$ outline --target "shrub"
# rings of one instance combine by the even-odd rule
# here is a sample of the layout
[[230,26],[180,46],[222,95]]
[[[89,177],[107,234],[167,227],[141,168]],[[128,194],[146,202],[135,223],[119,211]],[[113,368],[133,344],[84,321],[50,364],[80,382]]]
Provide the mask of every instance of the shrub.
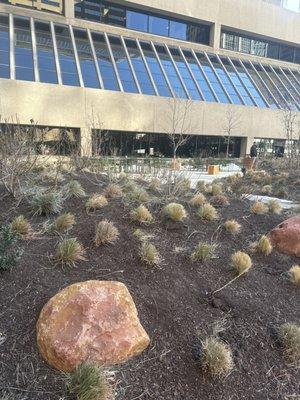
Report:
[[269,200],[268,205],[269,211],[274,214],[279,214],[277,215],[281,214],[282,210],[282,207],[280,203],[276,200]]
[[108,202],[105,196],[97,194],[94,194],[87,200],[86,205],[86,210],[87,212],[94,211],[98,210],[107,205],[108,205]]
[[62,215],[58,216],[54,222],[53,227],[53,229],[57,232],[64,232],[70,230],[75,224],[75,216],[71,213],[63,213]]
[[13,232],[10,227],[11,226],[5,225],[0,225],[0,270],[9,270],[16,266],[22,254],[22,250],[17,247],[15,247],[18,237],[17,233]]
[[152,178],[150,182],[149,183],[148,187],[150,190],[154,190],[155,191],[159,190],[161,186],[161,182],[160,179],[156,178]]
[[263,254],[267,256],[267,255],[271,254],[271,253],[273,249],[272,245],[268,237],[264,235],[259,239],[259,241],[255,243],[254,244],[254,250],[259,253]]
[[10,226],[11,230],[17,234],[22,238],[25,239],[32,233],[32,229],[30,224],[28,220],[22,215],[19,216],[14,218]]
[[218,213],[216,209],[211,205],[207,203],[206,203],[198,210],[197,215],[201,218],[205,220],[210,221],[218,219]]
[[257,201],[253,203],[250,208],[251,213],[259,215],[266,214],[268,212],[268,208],[267,205],[262,202],[258,201]]
[[236,173],[236,174],[231,175],[227,177],[227,181],[229,184],[230,185],[234,185],[238,183],[239,183],[239,182],[242,178],[240,174]]
[[232,263],[233,267],[238,274],[239,275],[240,275],[248,271],[252,266],[252,261],[249,255],[243,252],[239,251],[238,251],[232,255]]
[[65,193],[65,197],[68,198],[76,197],[77,198],[85,197],[85,191],[80,183],[81,182],[79,182],[75,180],[72,180],[67,183],[67,184],[63,186],[63,193]]
[[122,197],[122,190],[120,186],[116,184],[109,184],[106,188],[104,194],[105,192],[105,197],[110,198],[117,198]]
[[220,194],[221,195],[216,195],[214,196],[210,199],[210,203],[216,206],[228,206],[230,204],[228,199],[227,196]]
[[261,192],[264,195],[268,195],[272,193],[272,186],[270,185],[266,185],[262,187]]
[[160,256],[158,251],[154,245],[150,243],[144,242],[146,243],[142,243],[141,248],[140,254],[141,260],[149,265],[154,265],[159,264],[160,260]]
[[179,222],[183,221],[187,216],[186,210],[185,209],[181,204],[175,203],[170,203],[164,207],[164,212],[166,216],[170,219],[174,221]]
[[200,242],[195,248],[190,258],[194,261],[203,262],[216,258],[216,251],[217,247],[215,244],[211,244]]
[[206,201],[206,197],[201,193],[197,193],[199,194],[194,195],[192,199],[190,200],[190,204],[193,206],[200,206],[204,205]]
[[46,193],[40,192],[33,196],[31,200],[30,201],[30,205],[32,210],[34,214],[43,215],[56,214],[60,213],[63,207],[63,199],[60,193],[56,192]]
[[234,235],[238,234],[241,230],[241,225],[235,220],[227,220],[224,224],[224,226],[227,232],[232,233],[230,234]]
[[131,212],[131,217],[133,221],[136,221],[143,224],[151,223],[153,220],[152,214],[150,212],[144,205],[141,205]]
[[77,400],[108,400],[112,398],[112,391],[104,374],[102,370],[99,366],[91,364],[81,364],[71,373],[65,375],[67,389],[69,394]]
[[233,359],[231,350],[229,346],[219,339],[213,336],[205,339],[202,343],[202,355],[200,360],[203,370],[208,373],[215,376],[220,376],[227,375],[233,368]]
[[291,282],[295,284],[296,285],[300,286],[300,266],[298,265],[294,265],[289,271],[290,278]]
[[95,236],[94,241],[97,247],[98,246],[108,244],[113,244],[117,239],[119,235],[119,232],[117,228],[110,222],[106,220],[102,220],[104,221],[99,222],[96,228]]
[[75,238],[68,238],[70,239],[65,239],[58,245],[56,257],[57,261],[62,262],[60,263],[72,266],[74,266],[75,265],[77,261],[82,261],[86,260],[84,256],[85,252],[85,251],[81,243]]
[[290,323],[285,323],[279,327],[279,337],[282,344],[284,348],[286,356],[291,362],[296,362],[300,360],[300,326]]

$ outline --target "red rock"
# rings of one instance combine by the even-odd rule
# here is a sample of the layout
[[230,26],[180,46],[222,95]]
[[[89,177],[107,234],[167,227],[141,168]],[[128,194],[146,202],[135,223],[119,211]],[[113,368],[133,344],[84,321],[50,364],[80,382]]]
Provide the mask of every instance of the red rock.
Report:
[[128,290],[124,284],[118,282],[88,281],[68,286],[49,300],[42,310],[37,325],[37,341],[40,352],[43,357],[50,365],[59,370],[67,372],[72,371],[75,367],[83,362],[94,362],[106,367],[123,362],[140,353],[149,345],[150,339],[139,321],[136,307]]
[[297,215],[286,220],[280,224],[269,233],[269,237],[271,241],[273,246],[280,252],[300,257],[300,215]]

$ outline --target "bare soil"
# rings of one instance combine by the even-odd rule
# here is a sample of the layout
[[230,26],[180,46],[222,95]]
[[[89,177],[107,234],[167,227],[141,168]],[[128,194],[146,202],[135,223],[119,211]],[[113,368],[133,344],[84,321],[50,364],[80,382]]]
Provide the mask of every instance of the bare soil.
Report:
[[[220,208],[221,219],[214,222],[202,222],[196,215],[196,211],[188,205],[187,198],[181,199],[188,211],[189,218],[182,224],[167,224],[160,217],[161,201],[151,201],[148,206],[156,217],[156,222],[143,229],[153,236],[151,242],[157,246],[163,259],[161,265],[154,267],[145,266],[139,259],[140,241],[132,234],[139,226],[130,222],[129,215],[133,205],[123,198],[110,200],[109,205],[99,212],[88,215],[84,206],[86,199],[72,199],[65,202],[64,210],[75,214],[77,222],[69,236],[78,238],[86,247],[88,260],[79,262],[76,268],[64,268],[54,263],[53,256],[60,238],[54,235],[38,234],[34,239],[20,242],[25,251],[19,265],[10,271],[0,271],[0,294],[1,298],[0,323],[0,393],[11,392],[14,399],[43,400],[59,400],[67,398],[62,375],[47,365],[41,358],[37,350],[35,325],[41,309],[48,299],[65,287],[73,283],[92,279],[121,281],[127,285],[137,306],[141,322],[151,338],[151,344],[143,354],[127,363],[113,368],[119,399],[128,400],[146,399],[159,400],[285,400],[300,399],[300,378],[299,369],[287,363],[280,348],[276,344],[272,335],[272,327],[287,322],[300,322],[299,290],[288,281],[285,274],[297,260],[274,251],[269,257],[253,255],[253,268],[243,277],[213,297],[210,293],[235,277],[230,265],[230,258],[233,252],[240,250],[249,251],[249,245],[285,219],[286,215],[269,215],[256,216],[249,213],[249,203],[231,197],[229,207]],[[192,356],[197,332],[210,335],[212,324],[224,317],[227,321],[227,329],[220,335],[233,349],[235,367],[232,373],[224,379],[213,379],[206,376]],[[36,232],[48,218],[31,215],[25,202],[16,208],[13,201],[2,194],[0,202],[1,223],[9,223],[15,215],[25,214],[30,220]],[[92,243],[96,223],[105,218],[111,220],[119,228],[120,236],[116,245],[95,248]],[[191,262],[189,255],[198,241],[212,241],[218,244],[217,259],[201,264]],[[234,238],[224,231],[221,224],[232,217],[242,224],[242,233]],[[101,192],[106,183],[104,177],[98,186],[82,175],[80,179],[88,194]]]

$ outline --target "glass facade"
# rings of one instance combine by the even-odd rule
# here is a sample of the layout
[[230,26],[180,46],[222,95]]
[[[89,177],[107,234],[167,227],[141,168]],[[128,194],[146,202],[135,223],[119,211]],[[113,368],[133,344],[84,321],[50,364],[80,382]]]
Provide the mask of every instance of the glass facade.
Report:
[[[300,110],[300,76],[298,71],[250,61],[242,61],[234,58],[172,46],[119,36],[76,28],[69,25],[62,25],[16,17],[9,18],[4,14],[0,14],[0,78],[13,78],[24,80],[108,90],[147,95],[157,95],[165,97],[178,97],[184,99],[280,109]],[[10,20],[13,24],[10,30]]]
[[271,41],[261,40],[250,36],[244,35],[229,31],[222,31],[221,36],[221,46],[222,48],[238,52],[276,59],[288,62],[299,64],[300,62],[300,47],[295,47]]
[[84,0],[75,4],[75,17],[99,22],[111,25],[115,25],[135,30],[149,33],[197,43],[209,44],[210,36],[210,26],[203,24],[197,24],[187,21],[168,18],[167,16],[143,11],[136,9],[109,2],[96,0]]

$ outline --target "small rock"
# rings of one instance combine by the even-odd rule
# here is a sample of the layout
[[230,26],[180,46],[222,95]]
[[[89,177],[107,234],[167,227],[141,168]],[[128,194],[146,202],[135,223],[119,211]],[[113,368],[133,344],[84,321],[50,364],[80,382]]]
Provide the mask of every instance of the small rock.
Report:
[[295,256],[300,257],[300,215],[297,215],[286,220],[280,224],[269,233],[269,238],[273,246],[280,252]]

